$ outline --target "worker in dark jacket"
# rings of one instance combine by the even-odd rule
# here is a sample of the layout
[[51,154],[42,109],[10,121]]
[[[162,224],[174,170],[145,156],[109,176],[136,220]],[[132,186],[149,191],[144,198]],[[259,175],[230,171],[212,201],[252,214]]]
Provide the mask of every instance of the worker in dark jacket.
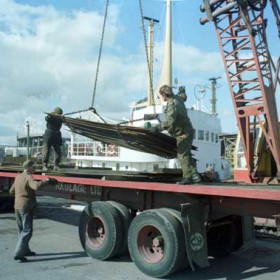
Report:
[[182,169],[183,175],[183,179],[176,183],[181,184],[188,184],[197,183],[201,181],[200,176],[197,171],[196,166],[191,154],[191,150],[193,139],[193,127],[189,118],[187,112],[186,108],[184,104],[184,98],[173,94],[171,87],[165,85],[161,87],[159,92],[162,100],[167,103],[165,114],[165,119],[160,123],[154,127],[149,128],[153,132],[158,132],[166,130],[172,135],[176,138],[177,144],[177,151],[178,159]]
[[17,224],[19,233],[19,238],[17,246],[15,252],[14,259],[23,262],[27,261],[26,256],[33,256],[36,254],[30,250],[29,246],[29,242],[32,236],[33,230],[33,210],[36,206],[36,202],[35,191],[40,187],[50,183],[50,179],[39,182],[35,181],[31,174],[35,172],[35,164],[32,160],[28,160],[24,162],[23,167],[24,171],[16,177],[13,185],[10,190],[10,194],[15,195],[15,202],[14,206],[16,219]]
[[[52,115],[48,114],[45,119],[47,123],[46,124],[46,129],[43,138],[43,170],[46,171],[48,170],[49,154],[50,156],[51,147],[53,147],[55,156],[54,166],[54,170],[59,170],[59,165],[61,157],[61,151],[62,139],[60,130],[62,126],[62,120],[53,117]],[[62,109],[58,107],[57,106],[52,114],[62,115],[63,113]]]

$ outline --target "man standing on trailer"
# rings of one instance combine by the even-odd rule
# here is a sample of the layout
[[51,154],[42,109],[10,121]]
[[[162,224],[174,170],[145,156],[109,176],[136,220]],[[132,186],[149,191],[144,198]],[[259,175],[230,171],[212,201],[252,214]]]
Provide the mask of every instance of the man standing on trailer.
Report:
[[33,230],[33,210],[36,205],[36,199],[35,192],[38,188],[48,184],[52,181],[53,183],[53,179],[49,180],[49,179],[39,182],[35,181],[32,175],[35,171],[35,164],[32,160],[28,160],[23,163],[23,167],[24,171],[16,177],[13,185],[10,190],[10,194],[15,195],[15,202],[14,206],[16,219],[17,224],[19,233],[19,238],[17,246],[15,251],[14,260],[18,260],[20,262],[27,262],[26,256],[32,256],[37,255],[29,249],[29,242],[32,236]]
[[[60,130],[62,126],[62,120],[55,118],[49,114],[45,117],[46,123],[46,129],[43,138],[43,171],[48,171],[48,167],[49,157],[51,149],[51,147],[53,147],[55,156],[54,166],[53,170],[57,171],[58,169],[59,171],[59,165],[61,157],[61,151],[62,139]],[[60,107],[56,107],[54,110],[55,111],[51,114],[63,115],[63,111]]]
[[173,94],[171,87],[167,85],[165,85],[160,88],[159,93],[163,102],[168,102],[165,111],[165,118],[162,122],[155,126],[150,128],[150,132],[158,132],[166,130],[172,135],[176,138],[177,144],[177,153],[179,162],[182,169],[183,175],[183,179],[176,184],[182,184],[182,185],[195,183],[199,183],[201,180],[200,176],[197,171],[196,166],[191,154],[191,150],[193,139],[193,127],[189,118],[187,112],[186,108],[184,104],[184,99],[186,100],[186,94],[185,98]]

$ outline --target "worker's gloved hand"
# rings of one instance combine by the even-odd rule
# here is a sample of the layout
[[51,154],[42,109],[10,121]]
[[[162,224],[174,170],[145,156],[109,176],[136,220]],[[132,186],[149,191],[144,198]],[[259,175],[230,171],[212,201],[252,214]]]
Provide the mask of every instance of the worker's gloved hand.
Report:
[[58,184],[58,181],[54,178],[48,178],[48,180],[47,180],[50,185],[54,185]]
[[153,133],[156,133],[161,131],[157,128],[159,127],[153,126],[149,128],[149,131]]
[[149,130],[151,127],[151,123],[149,122],[145,122],[144,124],[144,128]]

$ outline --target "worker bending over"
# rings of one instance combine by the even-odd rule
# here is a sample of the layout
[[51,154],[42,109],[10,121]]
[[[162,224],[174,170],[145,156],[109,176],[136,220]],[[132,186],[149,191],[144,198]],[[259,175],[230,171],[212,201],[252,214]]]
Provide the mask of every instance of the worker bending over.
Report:
[[170,86],[165,85],[160,88],[159,93],[161,98],[163,102],[168,102],[165,111],[165,118],[162,122],[155,126],[150,128],[150,132],[159,132],[165,130],[167,130],[170,134],[176,138],[177,146],[177,153],[179,162],[182,169],[183,175],[183,179],[176,184],[182,184],[182,185],[195,183],[199,183],[201,180],[200,176],[197,171],[196,166],[191,154],[191,150],[193,139],[193,135],[194,131],[190,120],[187,114],[187,110],[184,104],[185,97],[174,95]]

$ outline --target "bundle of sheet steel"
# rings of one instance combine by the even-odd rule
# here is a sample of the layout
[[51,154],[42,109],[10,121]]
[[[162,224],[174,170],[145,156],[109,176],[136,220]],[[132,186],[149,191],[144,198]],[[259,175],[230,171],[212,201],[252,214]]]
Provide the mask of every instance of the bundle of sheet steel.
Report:
[[153,133],[146,129],[138,127],[95,122],[79,118],[73,118],[51,114],[53,117],[62,119],[63,123],[69,127],[71,131],[94,140],[109,144],[123,147],[138,151],[154,154],[166,158],[176,158],[177,154],[176,139],[163,133]]

